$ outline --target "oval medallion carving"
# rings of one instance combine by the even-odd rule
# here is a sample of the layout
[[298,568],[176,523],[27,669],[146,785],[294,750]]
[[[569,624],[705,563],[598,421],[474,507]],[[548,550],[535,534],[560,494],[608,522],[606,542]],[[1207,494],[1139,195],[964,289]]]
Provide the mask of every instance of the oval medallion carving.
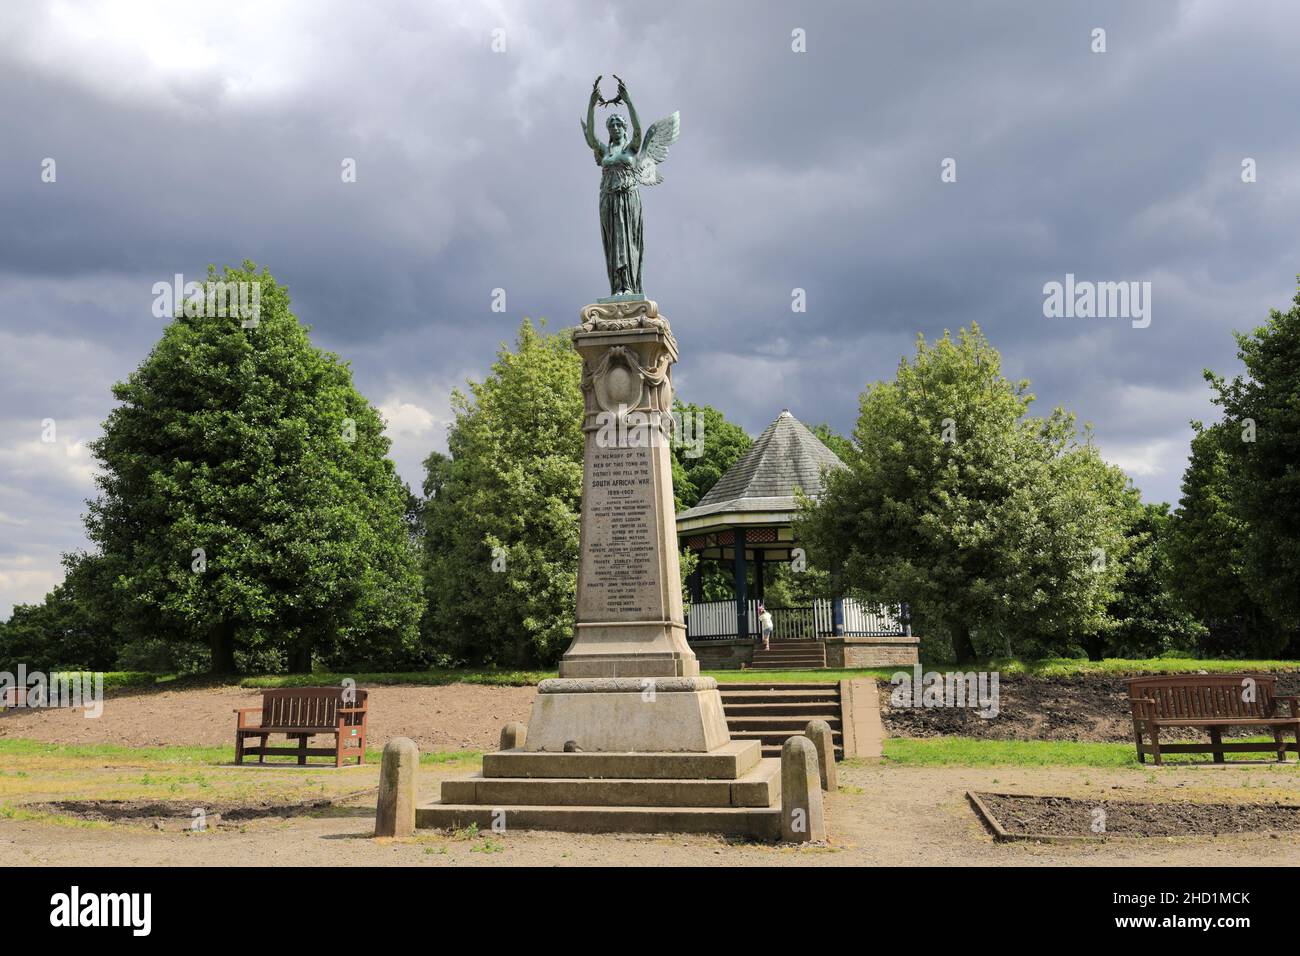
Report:
[[598,376],[595,383],[596,396],[599,404],[605,411],[632,410],[641,404],[643,385],[640,369],[631,366],[624,355],[615,352],[610,356],[603,375]]

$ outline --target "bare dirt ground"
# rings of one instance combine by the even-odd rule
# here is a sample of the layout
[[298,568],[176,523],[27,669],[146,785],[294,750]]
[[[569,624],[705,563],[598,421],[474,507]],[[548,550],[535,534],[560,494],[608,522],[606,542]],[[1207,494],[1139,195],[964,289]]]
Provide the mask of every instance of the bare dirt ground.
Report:
[[[888,736],[905,737],[965,736],[987,739],[1110,742],[1132,742],[1132,724],[1128,690],[1123,678],[1091,675],[1065,678],[1039,678],[1005,674],[999,678],[999,713],[991,719],[980,718],[971,708],[938,707],[928,708],[895,708],[889,703],[894,687],[886,681],[879,684],[882,723]],[[1300,674],[1289,672],[1278,674],[1278,695],[1300,694]],[[1195,737],[1204,736],[1202,731],[1166,729],[1161,738]]]
[[[0,712],[0,738],[24,738],[60,744],[116,744],[128,746],[202,745],[234,745],[235,709],[260,706],[260,690],[231,686],[201,689],[126,691],[107,695],[101,717],[88,720],[80,710],[14,708]],[[414,740],[422,752],[490,748],[496,745],[501,727],[509,721],[528,721],[536,688],[454,684],[434,687],[380,686],[369,688],[368,749],[380,749],[391,736],[407,736]]]
[[[1123,838],[1079,845],[995,842],[964,797],[967,790],[1072,798],[1087,807],[1120,801],[1165,804],[1300,806],[1300,772],[1295,765],[1239,764],[1109,769],[1058,767],[932,768],[849,762],[841,765],[841,791],[827,796],[828,845],[797,848],[740,842],[709,836],[576,835],[539,832],[480,833],[423,831],[408,840],[372,840],[377,765],[344,768],[240,767],[146,755],[99,756],[14,753],[0,767],[0,855],[11,864],[232,865],[635,865],[942,865],[1300,865],[1300,844],[1292,833],[1221,833],[1181,837]],[[63,743],[112,743],[136,746],[230,744],[235,707],[257,705],[258,691],[224,688],[120,694],[107,700],[102,718],[87,721],[79,712],[13,710],[0,715],[0,736]],[[503,722],[528,719],[534,689],[453,685],[442,687],[372,687],[372,739],[374,746],[397,734],[413,737],[423,750],[490,749]],[[420,767],[420,802],[436,800],[441,779],[478,769],[476,758]],[[1013,729],[1033,719],[1028,708],[1055,695],[1040,687],[1022,695],[1015,686],[1002,699]],[[1094,719],[1114,689],[1102,687],[1095,701]],[[191,829],[196,808],[206,815],[206,829]]]
[[[1290,835],[1254,834],[1114,840],[1076,845],[995,843],[964,799],[965,790],[1067,795],[1083,801],[1281,802],[1300,805],[1294,768],[1223,766],[1160,770],[903,768],[844,764],[841,773],[842,791],[827,797],[828,846],[797,847],[735,842],[710,836],[591,836],[537,832],[472,834],[423,831],[409,840],[371,840],[374,795],[358,793],[324,814],[240,821],[214,826],[201,833],[187,832],[188,815],[171,820],[165,830],[122,824],[72,826],[39,820],[0,819],[0,852],[11,865],[339,865],[343,864],[512,866],[593,865],[665,866],[680,865],[948,865],[1300,865],[1300,844]],[[434,799],[440,779],[464,769],[433,767],[420,769],[421,799]],[[351,787],[374,781],[376,767],[365,767],[329,774]],[[291,770],[248,770],[246,774],[292,774]]]
[[[881,719],[887,735],[920,738],[953,735],[992,739],[1130,742],[1132,733],[1126,687],[1122,679],[1106,677],[1040,678],[1005,676],[1000,679],[998,716],[983,720],[969,708],[894,708],[888,703],[892,685],[880,683]],[[69,744],[109,743],[136,746],[233,744],[234,709],[260,705],[260,691],[234,686],[179,690],[126,690],[108,695],[101,718],[86,720],[81,711],[18,708],[0,711],[0,736]],[[422,752],[489,748],[495,745],[501,726],[510,721],[528,721],[536,688],[455,684],[442,686],[371,686],[369,728],[371,748],[378,749],[393,735],[414,738]],[[1300,693],[1300,674],[1281,674],[1278,693]],[[1168,739],[1180,736],[1176,731],[1166,731]]]

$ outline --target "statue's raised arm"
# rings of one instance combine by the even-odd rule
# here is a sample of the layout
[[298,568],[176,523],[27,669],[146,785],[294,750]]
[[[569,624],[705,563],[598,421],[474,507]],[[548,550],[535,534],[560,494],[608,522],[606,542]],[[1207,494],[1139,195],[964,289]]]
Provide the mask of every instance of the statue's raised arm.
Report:
[[605,149],[603,144],[597,139],[594,130],[594,110],[597,103],[603,103],[599,88],[602,77],[598,76],[593,84],[589,102],[586,121],[580,121],[586,141],[594,153],[598,165],[603,158]]
[[[601,76],[593,84],[586,121],[582,123],[585,138],[602,170],[600,193],[600,213],[603,243],[612,298],[643,299],[642,274],[643,244],[642,209],[638,186],[655,185],[663,181],[657,166],[666,160],[669,147],[678,140],[680,129],[679,113],[673,114],[652,124],[643,137],[638,116],[623,81],[616,76],[619,91],[613,100],[602,99],[599,88]],[[627,105],[632,129],[629,139],[628,121],[617,113],[611,113],[606,122],[609,139],[607,145],[596,140],[594,110],[597,104],[604,106]]]

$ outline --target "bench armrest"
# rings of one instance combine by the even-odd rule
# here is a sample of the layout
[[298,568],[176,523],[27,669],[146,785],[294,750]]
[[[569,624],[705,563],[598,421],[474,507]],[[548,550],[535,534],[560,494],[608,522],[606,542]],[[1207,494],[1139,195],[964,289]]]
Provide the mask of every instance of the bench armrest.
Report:
[[251,713],[256,712],[260,713],[263,709],[260,707],[244,708],[233,710],[238,716],[238,721],[237,728],[243,728],[249,726],[245,721],[245,715]]
[[1153,698],[1130,697],[1129,700],[1134,717],[1145,718],[1152,715],[1156,706],[1156,702]]
[[337,712],[338,716],[338,721],[340,726],[356,727],[362,726],[365,722],[367,718],[367,708],[362,707],[360,708],[339,708]]

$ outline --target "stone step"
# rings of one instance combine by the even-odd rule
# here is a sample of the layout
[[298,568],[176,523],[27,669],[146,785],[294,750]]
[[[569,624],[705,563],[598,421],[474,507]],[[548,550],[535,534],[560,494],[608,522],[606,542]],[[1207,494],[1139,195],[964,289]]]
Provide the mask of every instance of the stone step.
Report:
[[692,779],[735,780],[753,769],[760,759],[759,747],[755,742],[732,741],[707,753],[597,753],[564,753],[512,750],[484,754],[483,775],[490,778],[603,778],[626,779]]
[[841,713],[840,702],[833,700],[789,701],[765,701],[754,702],[724,702],[724,711],[729,723],[733,717],[772,716],[819,717],[840,719]]
[[[773,747],[780,748],[789,737],[803,734],[803,727],[796,730],[749,730],[732,732],[733,739],[756,740],[762,744],[766,756],[766,751]],[[843,742],[841,733],[836,729],[832,729],[832,736],[833,742],[838,749],[842,750]]]
[[779,757],[782,745],[790,737],[804,733],[808,722],[814,719],[825,720],[831,728],[837,758],[844,759],[844,746],[839,682],[767,682],[725,684],[720,689],[729,730],[733,741],[751,741],[760,743],[764,758]]
[[740,690],[721,693],[724,707],[732,704],[749,703],[785,702],[811,704],[839,701],[838,687],[833,684],[825,686],[829,689],[809,690]]
[[719,683],[718,690],[725,700],[729,695],[740,694],[750,694],[758,692],[779,694],[814,691],[818,693],[832,695],[838,698],[839,689],[837,681],[813,682],[794,682],[772,681],[764,680],[727,683]]
[[819,670],[825,667],[824,661],[815,659],[805,660],[791,659],[779,661],[757,661],[744,669],[748,671],[777,671],[782,672]]
[[817,719],[824,720],[830,727],[833,733],[839,733],[841,728],[841,718],[837,715],[831,717],[820,715],[750,716],[727,716],[728,728],[734,740],[738,733],[752,731],[789,732],[803,734],[810,720]]
[[530,806],[508,806],[494,807],[437,803],[416,808],[416,826],[422,828],[464,828],[474,824],[484,833],[503,826],[507,833],[511,830],[543,830],[590,833],[708,833],[775,841],[780,838],[780,802],[765,808]]
[[780,760],[762,758],[753,769],[737,780],[679,779],[509,778],[489,778],[477,773],[469,777],[444,781],[441,790],[442,801],[447,804],[489,806],[684,807],[765,807],[773,805],[780,798]]
[[[765,758],[772,758],[779,759],[782,752],[782,746],[764,746],[762,753]],[[837,762],[844,760],[844,753],[841,746],[835,746],[835,754]]]

